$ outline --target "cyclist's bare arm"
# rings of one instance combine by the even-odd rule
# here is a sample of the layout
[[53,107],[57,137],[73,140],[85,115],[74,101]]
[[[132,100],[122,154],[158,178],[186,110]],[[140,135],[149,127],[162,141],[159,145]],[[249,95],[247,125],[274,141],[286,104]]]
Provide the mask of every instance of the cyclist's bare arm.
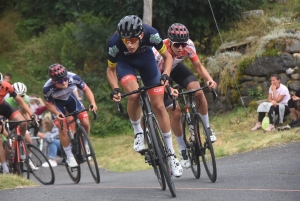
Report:
[[90,108],[91,111],[97,111],[97,104],[96,106],[94,95],[90,88],[86,85],[86,86],[83,91],[86,97],[87,98],[91,105],[93,105],[93,108]]
[[[172,67],[173,59],[171,55],[167,49],[166,51],[165,51],[162,53],[161,54],[164,60],[164,70],[163,74],[168,74],[166,75],[170,76],[170,74]],[[169,82],[164,83],[166,84]]]
[[[33,115],[29,107],[23,99],[24,98],[22,98],[18,95],[14,98],[15,100],[18,104],[19,104],[23,111],[27,113],[29,116],[29,118],[28,120],[32,119],[30,117]],[[28,116],[27,115],[24,115],[24,116],[27,120]]]
[[[107,77],[110,85],[112,89],[119,88],[118,84],[118,80],[116,72],[116,67],[112,67],[108,66],[107,71]],[[121,94],[115,94],[113,98],[114,101],[117,102],[121,101]]]
[[[207,86],[209,86],[209,88],[216,88],[217,86],[217,84],[211,77],[204,66],[202,64],[199,59],[196,61],[192,62],[193,65],[197,73],[203,78],[207,81]],[[211,84],[208,83],[211,82]]]
[[64,119],[60,117],[62,116],[63,118],[64,116],[64,115],[58,111],[54,105],[50,102],[45,102],[45,105],[50,112],[56,116],[56,118],[60,119]]

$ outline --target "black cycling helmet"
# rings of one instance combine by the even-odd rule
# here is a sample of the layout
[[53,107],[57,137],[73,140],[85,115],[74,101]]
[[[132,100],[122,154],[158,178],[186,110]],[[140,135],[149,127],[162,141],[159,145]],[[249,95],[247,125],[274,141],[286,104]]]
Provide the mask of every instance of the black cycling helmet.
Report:
[[143,29],[143,25],[142,21],[138,16],[134,15],[129,15],[124,17],[123,17],[118,24],[117,31],[120,38],[135,38],[139,36],[142,33]]
[[49,67],[48,74],[51,79],[55,81],[59,80],[67,76],[67,71],[65,67],[60,64],[55,63],[55,64],[50,65]]
[[171,25],[168,30],[168,38],[173,42],[187,42],[189,39],[189,32],[185,25],[179,23],[175,23]]

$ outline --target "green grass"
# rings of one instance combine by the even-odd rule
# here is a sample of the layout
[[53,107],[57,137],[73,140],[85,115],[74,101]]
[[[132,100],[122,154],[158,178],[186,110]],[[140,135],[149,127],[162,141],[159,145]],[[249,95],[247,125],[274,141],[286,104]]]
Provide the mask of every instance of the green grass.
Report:
[[38,185],[34,182],[24,178],[22,178],[16,175],[12,175],[4,174],[5,175],[0,174],[0,190],[5,189],[15,188],[19,188],[31,186],[36,186]]

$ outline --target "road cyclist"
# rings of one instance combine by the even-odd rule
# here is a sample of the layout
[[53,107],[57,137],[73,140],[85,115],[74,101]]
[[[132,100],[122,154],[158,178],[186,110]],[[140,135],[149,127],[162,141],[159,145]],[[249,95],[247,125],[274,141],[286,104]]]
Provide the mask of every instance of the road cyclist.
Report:
[[[107,77],[110,85],[113,90],[111,94],[111,99],[116,102],[121,101],[121,91],[118,84],[118,80],[127,93],[138,89],[139,87],[136,76],[136,70],[138,71],[145,87],[156,85],[161,82],[166,85],[168,82],[170,72],[172,65],[172,58],[161,38],[157,30],[147,24],[143,24],[142,20],[137,15],[129,15],[122,18],[117,25],[117,32],[115,32],[109,40],[108,45],[108,60]],[[151,100],[152,108],[161,128],[164,138],[166,144],[169,149],[169,155],[168,160],[170,164],[172,175],[179,178],[182,174],[182,168],[176,156],[172,143],[172,137],[169,117],[163,103],[164,86],[159,86],[147,91]],[[141,126],[141,107],[139,106],[140,94],[139,93],[128,96],[128,102],[127,109],[132,126],[134,130],[134,143],[133,147],[136,152],[140,152],[145,149],[144,136],[143,130]],[[153,53],[151,49],[153,46],[165,60],[165,70],[163,74],[160,73],[157,67]]]
[[[86,97],[90,103],[90,111],[97,111],[97,107],[93,93],[86,83],[75,73],[68,72],[66,68],[62,65],[58,63],[54,63],[49,66],[48,70],[49,80],[45,84],[43,88],[43,92],[46,106],[49,111],[56,117],[54,121],[55,125],[60,128],[60,121],[64,122],[63,123],[63,129],[59,129],[59,136],[60,142],[62,146],[67,157],[66,163],[67,163],[69,167],[77,167],[78,164],[72,152],[70,143],[70,139],[67,133],[67,129],[65,114],[77,111],[83,110],[84,108],[83,104],[77,98],[73,91],[77,87],[83,91]],[[82,112],[84,113],[79,114],[79,118],[82,125],[88,134],[90,133],[90,124],[87,112]]]
[[[0,115],[6,118],[7,119],[15,121],[22,121],[26,119],[29,120],[36,118],[34,114],[32,114],[29,107],[26,103],[21,96],[16,93],[13,86],[9,83],[3,80],[3,76],[0,72]],[[4,98],[9,92],[10,96],[11,97],[12,97],[24,112],[24,113],[28,113],[27,114],[23,116],[18,109],[13,108],[10,104],[6,102]],[[3,147],[1,145],[0,147],[0,161],[2,165],[3,170],[4,174],[8,172],[8,168],[5,159]],[[24,137],[27,129],[27,125],[26,121],[19,124],[19,126],[21,135]],[[0,144],[2,145],[2,138],[0,138]],[[31,164],[32,168],[33,170],[35,165]],[[32,162],[30,160],[29,162],[30,164]]]
[[[190,69],[183,63],[183,59],[187,57],[190,59],[196,72],[205,80],[208,87],[211,88],[216,88],[217,84],[211,77],[205,68],[200,61],[198,55],[197,55],[195,46],[193,42],[189,37],[189,32],[186,26],[180,23],[173,23],[169,28],[167,34],[168,38],[163,40],[163,42],[168,51],[172,56],[172,69],[170,74],[170,78],[178,84],[184,88],[188,90],[196,89],[200,88],[200,84],[196,77]],[[183,133],[181,121],[182,116],[180,108],[178,104],[175,110],[172,109],[173,100],[166,95],[165,96],[165,105],[171,117],[171,126],[172,130],[175,134],[179,149],[179,154],[181,158],[181,165],[185,168],[189,168],[191,165],[189,157],[187,152],[186,145],[183,138]],[[196,92],[195,96],[198,110],[207,127],[207,128],[211,130],[211,141],[213,142],[217,140],[213,132],[210,128],[208,112],[208,107],[206,98],[202,90]],[[164,66],[165,60],[159,53],[156,49],[152,48],[159,69],[162,73],[165,71]]]

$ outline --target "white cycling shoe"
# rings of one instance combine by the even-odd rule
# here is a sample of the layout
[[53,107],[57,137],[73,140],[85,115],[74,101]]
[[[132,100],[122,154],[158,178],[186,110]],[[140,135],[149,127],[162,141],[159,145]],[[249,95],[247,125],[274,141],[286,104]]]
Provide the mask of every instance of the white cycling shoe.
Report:
[[70,156],[68,157],[67,157],[66,161],[69,167],[77,167],[78,165],[78,164],[75,159],[74,156]]
[[134,151],[139,152],[145,149],[146,147],[145,148],[144,138],[144,134],[142,133],[139,133],[135,134],[134,144],[133,147]]
[[188,155],[188,150],[186,149],[180,151],[179,149],[180,160],[182,167],[187,169],[191,167],[191,163],[190,159]]
[[33,160],[29,159],[29,164],[32,170],[34,171],[39,169],[39,167],[36,167],[32,161]]
[[176,157],[176,156],[177,155],[173,154],[169,156],[168,157],[168,161],[170,165],[172,175],[176,177],[180,177],[182,174],[183,170],[181,165]]

